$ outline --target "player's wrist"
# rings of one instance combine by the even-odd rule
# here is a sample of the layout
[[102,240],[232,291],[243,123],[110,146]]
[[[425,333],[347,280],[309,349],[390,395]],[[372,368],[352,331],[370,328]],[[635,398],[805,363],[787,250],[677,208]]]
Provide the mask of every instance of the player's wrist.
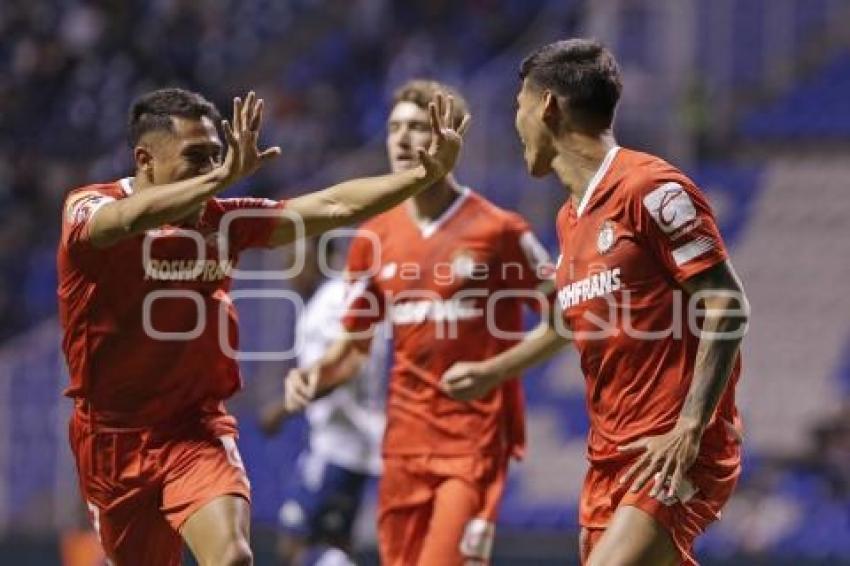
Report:
[[203,176],[204,185],[208,187],[207,193],[211,196],[216,194],[236,182],[237,178],[234,171],[224,164],[214,168]]
[[506,364],[500,363],[497,359],[493,358],[491,359],[487,359],[480,362],[480,370],[492,383],[497,383],[505,378],[507,374],[506,368]]
[[680,415],[677,421],[676,426],[679,430],[699,436],[701,436],[706,425],[701,418],[689,415]]
[[434,183],[444,176],[444,174],[441,175],[438,170],[428,168],[423,165],[420,165],[411,170],[415,177],[416,181],[426,186]]

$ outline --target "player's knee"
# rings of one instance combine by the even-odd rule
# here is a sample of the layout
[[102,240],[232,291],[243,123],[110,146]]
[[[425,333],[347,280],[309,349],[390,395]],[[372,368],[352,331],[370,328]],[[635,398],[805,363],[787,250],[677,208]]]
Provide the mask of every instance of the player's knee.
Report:
[[253,554],[247,542],[240,540],[230,543],[222,554],[221,559],[218,563],[222,566],[253,566]]

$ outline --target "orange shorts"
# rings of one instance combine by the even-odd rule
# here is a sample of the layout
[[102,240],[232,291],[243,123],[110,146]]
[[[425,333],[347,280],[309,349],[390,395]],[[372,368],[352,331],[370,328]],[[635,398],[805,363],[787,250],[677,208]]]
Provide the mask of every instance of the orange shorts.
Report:
[[379,487],[378,542],[382,566],[464,565],[468,559],[477,564],[488,564],[494,535],[494,525],[505,484],[508,460],[507,456],[466,456],[448,457],[426,456],[385,456],[383,472]]
[[726,453],[715,459],[700,457],[687,475],[690,484],[680,491],[681,496],[673,501],[663,501],[648,494],[655,483],[649,480],[638,493],[629,492],[629,484],[621,485],[618,480],[630,467],[634,460],[609,464],[592,464],[586,476],[580,502],[580,524],[588,531],[581,557],[585,560],[595,543],[599,540],[617,508],[626,505],[637,507],[651,516],[668,531],[681,556],[681,564],[686,565],[697,565],[692,549],[695,538],[704,532],[709,524],[720,518],[721,510],[731,496],[740,474],[740,447],[730,445]]
[[250,501],[250,486],[232,434],[216,437],[211,426],[200,419],[166,427],[112,428],[92,423],[90,416],[78,408],[73,414],[70,424],[70,445],[76,461],[81,491],[87,505],[93,525],[108,557],[121,565],[134,564],[179,565],[182,551],[181,526],[197,510],[212,499],[224,495],[238,495]]

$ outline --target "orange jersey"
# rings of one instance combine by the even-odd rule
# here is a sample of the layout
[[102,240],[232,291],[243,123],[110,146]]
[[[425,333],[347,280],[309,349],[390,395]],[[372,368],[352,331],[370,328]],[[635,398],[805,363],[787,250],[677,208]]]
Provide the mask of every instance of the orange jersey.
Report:
[[481,399],[467,404],[450,399],[439,387],[441,375],[456,362],[484,360],[513,345],[522,335],[522,304],[530,302],[551,283],[547,254],[520,216],[503,210],[466,188],[439,219],[425,226],[416,225],[406,203],[364,224],[351,246],[347,268],[353,281],[349,309],[343,322],[349,332],[363,331],[385,317],[391,323],[394,341],[394,362],[388,387],[387,424],[383,447],[384,455],[463,455],[511,451],[518,455],[524,444],[523,392],[515,379]]
[[[688,321],[690,299],[680,283],[726,259],[727,254],[710,207],[692,181],[675,168],[657,157],[617,147],[609,152],[577,208],[568,200],[559,213],[557,223],[561,252],[556,271],[559,307],[578,349],[585,379],[590,426],[587,455],[593,463],[629,458],[618,453],[617,447],[645,436],[667,432],[676,422],[692,381],[699,337],[699,320]],[[720,454],[735,437],[739,419],[733,393],[741,369],[739,359],[714,417],[703,438],[703,454]]]
[[[198,411],[220,413],[219,401],[230,396],[240,386],[239,368],[232,354],[224,351],[222,344],[236,350],[238,339],[236,311],[228,296],[232,273],[240,252],[249,247],[266,246],[276,221],[272,215],[225,220],[227,211],[275,210],[284,204],[266,199],[210,199],[191,234],[168,227],[133,236],[101,250],[89,241],[89,223],[99,206],[127,197],[132,190],[128,178],[118,182],[84,187],[69,194],[63,214],[62,234],[57,253],[59,311],[63,332],[62,344],[72,380],[65,394],[85,401],[103,418],[112,417],[117,423],[148,426]],[[226,255],[221,245],[221,233],[227,231],[228,243]]]

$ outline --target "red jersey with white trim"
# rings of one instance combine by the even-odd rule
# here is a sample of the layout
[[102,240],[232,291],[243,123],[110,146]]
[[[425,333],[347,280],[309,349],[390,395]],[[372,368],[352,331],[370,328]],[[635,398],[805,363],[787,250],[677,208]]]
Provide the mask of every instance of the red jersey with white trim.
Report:
[[519,215],[503,210],[466,188],[439,219],[423,226],[416,224],[406,203],[365,223],[352,243],[347,266],[351,283],[349,309],[342,322],[349,332],[368,331],[374,323],[386,317],[391,325],[394,342],[394,362],[388,387],[387,424],[383,447],[384,455],[422,454],[446,456],[512,452],[519,457],[524,445],[524,418],[522,392],[519,382],[513,379],[481,400],[465,403],[451,399],[439,388],[441,375],[456,362],[484,360],[516,343],[522,336],[522,304],[539,304],[534,297],[552,298],[552,275],[547,253]]
[[[690,179],[665,161],[650,155],[615,147],[609,152],[577,208],[569,200],[559,212],[557,223],[561,252],[556,272],[559,306],[579,352],[586,383],[587,405],[590,418],[588,456],[592,463],[628,458],[617,452],[617,447],[642,437],[666,432],[674,426],[692,382],[701,320],[689,315],[690,296],[682,289],[681,282],[725,260],[728,256],[709,205]],[[736,440],[739,421],[733,392],[741,370],[738,358],[729,383],[703,439],[702,455]]]
[[70,397],[85,399],[100,416],[122,423],[144,426],[169,421],[205,407],[218,408],[218,402],[232,395],[241,385],[238,364],[226,351],[238,348],[237,313],[228,296],[232,273],[240,252],[246,248],[266,246],[276,223],[273,213],[248,218],[242,214],[283,208],[283,202],[255,198],[213,199],[207,202],[199,222],[190,231],[168,226],[122,240],[108,248],[98,249],[89,241],[89,223],[100,206],[126,197],[132,192],[129,178],[117,182],[83,187],[68,194],[63,211],[62,234],[57,253],[59,313],[63,331],[62,344],[70,372],[70,385],[64,393]]

